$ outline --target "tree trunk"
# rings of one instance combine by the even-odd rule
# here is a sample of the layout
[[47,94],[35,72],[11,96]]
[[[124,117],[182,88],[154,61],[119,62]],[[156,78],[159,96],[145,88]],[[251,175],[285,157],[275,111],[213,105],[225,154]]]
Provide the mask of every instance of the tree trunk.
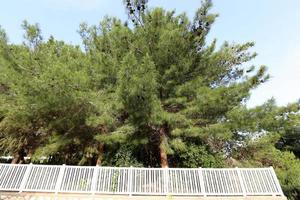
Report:
[[159,133],[160,131],[160,147],[159,145],[160,157],[161,167],[163,168],[167,168],[169,167],[168,162],[167,153],[163,147],[162,144],[166,138],[166,127],[164,126],[160,129]]
[[19,157],[20,157],[18,153],[17,152],[14,156],[14,157],[11,162],[11,164],[17,164],[19,161]]
[[25,150],[23,149],[20,150],[14,154],[14,157],[11,163],[12,164],[21,164],[25,163],[25,159],[24,158],[25,154]]
[[160,148],[160,157],[161,167],[164,168],[168,168],[168,163],[167,154],[165,150],[161,147]]
[[98,148],[98,156],[97,160],[96,165],[101,166],[102,165],[102,161],[104,152],[104,144],[103,143],[99,143]]

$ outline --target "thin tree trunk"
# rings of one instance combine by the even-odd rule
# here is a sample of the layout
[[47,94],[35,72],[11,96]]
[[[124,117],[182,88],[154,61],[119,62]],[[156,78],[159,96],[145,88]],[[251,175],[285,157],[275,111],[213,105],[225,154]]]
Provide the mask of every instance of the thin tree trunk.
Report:
[[161,147],[160,148],[160,157],[161,167],[164,168],[168,168],[168,160],[166,151]]
[[17,164],[19,161],[19,157],[20,157],[18,153],[16,153],[13,158],[11,162],[11,164]]
[[98,156],[97,160],[96,165],[101,166],[102,164],[103,157],[104,151],[104,144],[103,143],[99,143],[98,150]]
[[24,158],[25,154],[24,149],[22,149],[20,150],[14,154],[14,157],[11,163],[12,164],[21,164],[25,163],[25,159]]
[[30,157],[31,160],[32,157],[34,152],[32,148],[31,148],[27,150],[29,151],[28,152],[27,157]]
[[168,162],[167,153],[164,148],[162,144],[166,139],[166,130],[164,126],[160,129],[159,133],[160,131],[160,144],[159,148],[160,154],[160,159],[161,167],[163,168],[167,168],[169,167]]
[[25,160],[24,156],[21,156],[20,160],[19,160],[18,164],[24,164],[25,162]]

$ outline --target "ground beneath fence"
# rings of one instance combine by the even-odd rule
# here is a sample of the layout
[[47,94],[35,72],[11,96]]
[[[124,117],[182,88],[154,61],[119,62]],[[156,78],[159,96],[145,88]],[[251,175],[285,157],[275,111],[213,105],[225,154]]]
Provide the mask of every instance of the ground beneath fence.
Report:
[[18,193],[0,192],[0,199],[3,200],[59,200],[288,200],[284,197],[274,196],[267,196],[245,197],[202,197],[196,196],[198,197],[175,196],[139,196],[117,195],[92,195],[70,194],[58,194],[56,195],[52,193]]

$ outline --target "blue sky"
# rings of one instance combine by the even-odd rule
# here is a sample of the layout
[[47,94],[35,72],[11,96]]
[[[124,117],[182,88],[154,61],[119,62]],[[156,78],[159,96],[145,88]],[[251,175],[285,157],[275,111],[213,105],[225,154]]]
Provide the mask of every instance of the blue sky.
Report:
[[[271,76],[271,80],[252,92],[252,96],[248,103],[250,107],[261,104],[273,96],[279,105],[285,105],[290,102],[300,99],[300,0],[237,0],[213,0],[214,7],[212,11],[220,14],[209,36],[209,40],[216,37],[219,45],[226,41],[240,43],[248,41],[254,41],[257,45],[252,49],[259,54],[256,59],[248,65],[266,65]],[[1,2],[0,13],[0,25],[5,29],[9,36],[10,42],[14,43],[18,43],[22,42],[22,30],[20,24],[25,19],[32,23],[39,23],[43,33],[44,38],[48,38],[50,34],[61,40],[75,44],[81,44],[80,38],[77,32],[80,22],[86,22],[89,24],[97,24],[106,15],[118,17],[125,20],[127,16],[121,0],[9,0]],[[177,13],[186,12],[191,19],[195,11],[200,5],[201,0],[149,0],[150,7],[159,6],[169,9],[175,9]]]

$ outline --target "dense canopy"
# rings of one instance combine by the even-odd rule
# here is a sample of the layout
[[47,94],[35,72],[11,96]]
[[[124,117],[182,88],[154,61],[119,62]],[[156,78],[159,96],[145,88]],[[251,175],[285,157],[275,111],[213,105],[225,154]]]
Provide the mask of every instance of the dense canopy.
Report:
[[184,14],[179,14],[159,8],[148,8],[145,1],[128,1],[124,2],[129,15],[129,22],[123,22],[119,19],[107,17],[94,27],[82,23],[78,31],[82,38],[83,46],[76,46],[57,40],[52,36],[48,39],[43,39],[39,26],[24,21],[22,25],[24,32],[24,44],[10,44],[4,30],[0,30],[0,155],[14,155],[13,163],[25,163],[24,156],[29,156],[32,162],[39,163],[93,165],[172,167],[213,167],[236,166],[274,166],[286,193],[293,199],[300,192],[300,163],[299,158],[300,128],[300,102],[295,102],[283,107],[276,106],[275,100],[271,99],[263,105],[250,109],[245,106],[252,90],[269,79],[265,66],[256,67],[248,64],[257,54],[251,51],[254,42],[239,44],[226,42],[218,46],[216,40],[208,44],[206,39],[212,25],[219,15],[210,13],[211,1],[204,1],[192,21]]

